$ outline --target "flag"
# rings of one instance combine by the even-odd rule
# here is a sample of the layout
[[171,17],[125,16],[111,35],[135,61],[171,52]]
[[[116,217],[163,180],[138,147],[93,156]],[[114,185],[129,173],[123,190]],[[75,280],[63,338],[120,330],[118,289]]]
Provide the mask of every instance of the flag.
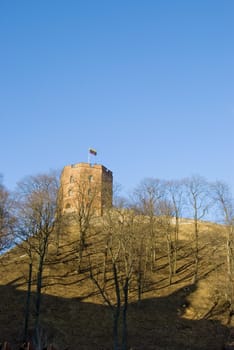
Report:
[[89,149],[89,153],[95,156],[97,155],[97,151],[95,149],[91,148]]

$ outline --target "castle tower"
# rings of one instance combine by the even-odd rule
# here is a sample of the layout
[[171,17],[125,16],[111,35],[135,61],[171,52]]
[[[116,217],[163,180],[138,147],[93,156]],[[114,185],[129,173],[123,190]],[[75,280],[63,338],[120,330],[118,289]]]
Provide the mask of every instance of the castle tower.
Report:
[[88,163],[79,163],[66,166],[64,168],[61,175],[60,188],[61,201],[62,213],[74,213],[83,210],[91,210],[94,215],[101,216],[103,213],[103,209],[112,207],[113,178],[112,172],[102,165],[96,164],[93,165]]

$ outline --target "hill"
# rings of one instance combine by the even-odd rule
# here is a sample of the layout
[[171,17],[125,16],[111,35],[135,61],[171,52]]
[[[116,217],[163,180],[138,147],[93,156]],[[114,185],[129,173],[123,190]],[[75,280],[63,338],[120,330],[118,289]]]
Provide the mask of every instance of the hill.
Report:
[[[221,349],[227,340],[234,321],[229,317],[229,311],[226,299],[226,273],[225,228],[215,224],[204,222],[199,222],[199,265],[197,282],[193,283],[194,258],[193,253],[193,222],[184,219],[180,224],[179,238],[177,249],[177,261],[176,272],[169,283],[168,237],[161,227],[162,223],[157,221],[158,234],[156,241],[154,266],[150,265],[150,260],[139,260],[138,239],[138,234],[134,230],[134,251],[136,255],[134,263],[141,261],[146,267],[140,300],[137,281],[140,274],[131,275],[131,282],[129,286],[127,319],[128,323],[128,348],[134,350],[168,349],[173,350]],[[78,248],[79,234],[76,224],[66,223],[57,241],[58,232],[54,232],[50,243],[43,276],[41,321],[49,342],[56,343],[59,349],[82,350],[102,350],[113,349],[113,312],[97,286],[102,286],[112,305],[116,302],[115,286],[111,261],[105,260],[107,237],[111,233],[105,217],[97,220],[90,227],[86,237],[85,247],[83,251],[81,268],[78,268],[79,252]],[[2,256],[0,260],[0,295],[1,301],[0,324],[0,339],[9,341],[16,346],[21,342],[24,324],[24,314],[27,295],[28,269],[28,257],[23,244],[14,248]],[[35,297],[36,271],[34,266],[33,275],[33,285],[30,320],[32,328],[34,319],[33,298]],[[120,287],[124,282],[124,270],[120,270],[119,277]],[[114,229],[122,223],[115,219],[112,226],[113,232],[118,232]],[[104,262],[106,263],[105,278],[102,279]],[[131,244],[126,239],[128,231],[124,232],[125,244]],[[112,253],[116,252],[112,241]],[[123,266],[118,257],[118,266]],[[147,248],[145,237],[143,248]],[[128,262],[131,257],[128,249]],[[170,229],[173,230],[174,226],[170,224]],[[122,300],[121,313],[124,305]],[[147,238],[149,233],[144,231]]]

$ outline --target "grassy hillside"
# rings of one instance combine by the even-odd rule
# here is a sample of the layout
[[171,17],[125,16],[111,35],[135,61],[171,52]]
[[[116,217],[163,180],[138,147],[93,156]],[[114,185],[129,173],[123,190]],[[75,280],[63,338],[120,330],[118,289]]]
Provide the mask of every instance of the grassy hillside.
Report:
[[[222,349],[223,344],[227,341],[230,329],[233,325],[229,317],[225,296],[226,273],[225,236],[224,228],[210,223],[200,223],[199,232],[199,268],[198,281],[195,285],[191,283],[193,275],[193,226],[191,221],[184,220],[180,225],[177,272],[172,281],[172,285],[168,284],[168,260],[165,237],[157,238],[157,254],[154,269],[150,271],[145,284],[141,302],[137,302],[137,292],[134,283],[131,287],[129,293],[128,326],[128,339],[129,349],[136,350],[158,349],[183,350]],[[50,244],[48,255],[44,271],[41,322],[47,334],[48,340],[58,345],[59,349],[82,350],[102,350],[113,349],[112,326],[113,322],[110,308],[104,301],[98,290],[90,278],[89,270],[91,258],[93,264],[99,264],[105,243],[105,234],[102,228],[104,224],[100,221],[93,226],[88,235],[83,259],[81,272],[77,272],[77,240],[79,236],[76,227],[72,225],[66,227],[62,232],[58,247],[55,234]],[[16,247],[1,257],[0,262],[0,340],[7,340],[16,345],[20,342],[23,332],[28,270],[28,258],[22,247]],[[112,274],[110,270],[107,275],[108,283],[108,294],[114,302],[114,291]],[[34,271],[33,276],[34,280],[33,297],[35,293],[35,284],[36,276]],[[33,327],[33,301],[32,299],[31,321]]]

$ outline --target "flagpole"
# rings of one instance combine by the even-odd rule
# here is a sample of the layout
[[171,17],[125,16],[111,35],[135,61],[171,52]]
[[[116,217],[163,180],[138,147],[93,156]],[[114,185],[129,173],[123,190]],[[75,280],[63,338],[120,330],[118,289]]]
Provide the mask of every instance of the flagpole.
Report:
[[90,147],[88,150],[88,164],[92,163],[91,162],[90,157]]
[[95,155],[97,155],[97,151],[95,149],[91,148],[89,148],[88,155],[88,163],[91,164],[91,155],[97,156]]

